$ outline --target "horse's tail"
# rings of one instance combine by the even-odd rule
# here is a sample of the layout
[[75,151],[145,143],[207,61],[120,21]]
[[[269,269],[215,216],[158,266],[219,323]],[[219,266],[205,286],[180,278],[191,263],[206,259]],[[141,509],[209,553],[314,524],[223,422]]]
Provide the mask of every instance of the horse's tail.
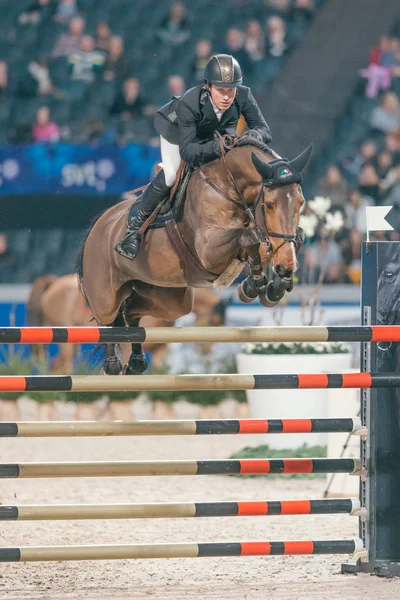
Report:
[[80,291],[86,302],[88,307],[90,308],[90,305],[83,287],[82,281],[83,275],[83,260],[85,245],[93,227],[98,220],[108,209],[108,207],[98,215],[94,217],[83,237],[79,248],[76,257],[74,271],[78,276],[79,286]]
[[28,326],[38,327],[44,325],[44,317],[41,306],[41,298],[44,293],[52,284],[57,278],[55,275],[46,275],[38,278],[33,282],[27,303],[27,322]]

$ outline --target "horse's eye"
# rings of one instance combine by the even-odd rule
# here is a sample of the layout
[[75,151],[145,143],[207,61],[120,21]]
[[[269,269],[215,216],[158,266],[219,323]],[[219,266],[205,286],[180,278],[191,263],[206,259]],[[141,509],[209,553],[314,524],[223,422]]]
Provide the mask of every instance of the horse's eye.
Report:
[[394,280],[395,276],[394,272],[389,270],[384,270],[383,272],[383,276],[385,281],[390,282]]
[[274,208],[274,204],[270,202],[266,202],[265,205],[268,210],[273,210]]

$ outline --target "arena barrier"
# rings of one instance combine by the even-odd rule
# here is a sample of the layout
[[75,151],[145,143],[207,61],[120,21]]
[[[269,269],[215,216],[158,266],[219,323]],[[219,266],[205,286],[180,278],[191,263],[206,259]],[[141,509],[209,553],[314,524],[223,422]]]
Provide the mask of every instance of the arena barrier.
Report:
[[363,514],[359,499],[343,499],[288,500],[276,501],[206,502],[197,502],[134,504],[38,505],[0,506],[0,521],[19,520],[65,520],[100,519],[185,518],[201,517],[268,516],[329,514],[348,514],[352,516],[359,516]]
[[92,343],[140,343],[144,342],[159,343],[180,343],[185,342],[200,343],[235,342],[239,343],[254,342],[400,342],[400,326],[376,326],[341,327],[337,326],[263,327],[157,327],[150,328],[136,327],[39,327],[6,327],[0,328],[0,343],[26,344],[67,343],[87,344]]
[[[156,518],[168,514],[175,518],[190,516],[231,516],[344,512],[360,517],[360,539],[315,541],[241,542],[91,546],[75,546],[0,548],[0,562],[224,556],[251,556],[305,554],[349,554],[357,559],[357,565],[342,565],[342,572],[368,572],[387,577],[400,576],[400,515],[398,509],[398,466],[400,462],[400,422],[395,388],[400,387],[400,361],[397,356],[397,344],[400,340],[400,327],[395,325],[398,312],[398,286],[393,284],[393,266],[400,263],[400,243],[369,243],[363,243],[362,327],[224,328],[111,329],[107,328],[4,328],[0,330],[0,341],[7,343],[32,343],[163,342],[361,341],[361,373],[340,374],[143,376],[89,377],[52,376],[0,377],[0,391],[77,391],[258,389],[361,388],[361,427],[365,434],[360,436],[361,459],[263,459],[184,461],[150,461],[0,464],[0,478],[36,477],[85,477],[92,476],[268,474],[343,472],[360,476],[360,502],[354,505],[344,498],[341,503],[321,504],[324,500],[161,504],[155,505],[9,506],[2,507],[1,520],[104,518],[139,518],[149,514]],[[39,424],[9,423],[2,427],[2,437],[39,436],[52,435],[77,435],[78,428],[72,434],[68,424]],[[121,435],[122,428],[115,424],[100,424],[96,435]],[[201,430],[200,422],[191,422],[189,434],[214,432]],[[76,424],[82,433],[95,430],[94,425]],[[237,421],[229,433],[243,433],[241,422]],[[136,435],[144,435],[145,426],[138,424]],[[167,435],[155,429],[161,425],[155,425],[154,435]],[[278,420],[283,434],[286,422]],[[370,342],[390,342],[385,347]],[[262,427],[269,427],[272,421],[264,420]],[[381,318],[384,324],[374,325]]]
[[255,434],[316,433],[335,433],[346,432],[357,435],[367,436],[367,429],[361,423],[361,419],[357,418],[313,419],[255,419],[219,420],[131,421],[100,422],[96,421],[78,422],[36,422],[0,423],[0,437],[62,437],[85,436],[132,436],[195,435]]
[[366,388],[393,388],[400,387],[400,374],[394,373],[379,373],[359,372],[361,373],[329,374],[267,374],[243,375],[239,374],[197,375],[110,375],[106,377],[102,375],[78,376],[0,376],[0,392],[53,391],[89,392],[94,391],[110,392],[117,391],[159,391],[222,390],[285,389]]

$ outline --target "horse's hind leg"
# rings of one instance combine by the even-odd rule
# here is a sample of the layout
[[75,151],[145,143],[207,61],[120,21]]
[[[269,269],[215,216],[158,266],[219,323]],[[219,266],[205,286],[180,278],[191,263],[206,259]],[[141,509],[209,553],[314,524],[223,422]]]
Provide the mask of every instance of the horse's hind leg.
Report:
[[[148,364],[144,353],[142,347],[142,343],[132,343],[131,346],[132,351],[127,364],[124,368],[124,374],[129,375],[139,375],[146,371],[148,367]],[[139,324],[140,318],[135,319],[129,319],[129,327],[137,327]]]
[[[122,364],[119,355],[119,345],[115,343],[106,344],[106,356],[104,362],[103,368],[105,374],[110,375],[119,375],[122,371]],[[120,309],[115,320],[111,325],[117,327],[124,327],[125,323],[122,311],[122,309]]]
[[[178,318],[188,313],[192,310],[193,300],[193,291],[189,288],[164,288],[151,285],[136,281],[134,290],[124,304],[124,316],[128,326],[137,326],[141,317],[148,315],[164,321],[174,321]],[[132,344],[132,352],[125,370],[125,374],[142,374],[147,367],[147,363],[142,350],[142,346],[140,343]]]

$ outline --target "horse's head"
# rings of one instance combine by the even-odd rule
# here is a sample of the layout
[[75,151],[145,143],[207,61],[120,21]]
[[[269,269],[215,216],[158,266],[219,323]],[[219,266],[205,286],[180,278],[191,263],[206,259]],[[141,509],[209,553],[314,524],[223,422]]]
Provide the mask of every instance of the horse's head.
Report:
[[297,268],[296,247],[296,232],[298,227],[300,210],[304,202],[302,190],[299,184],[302,182],[302,173],[312,153],[312,144],[307,149],[294,159],[290,161],[280,158],[276,158],[269,162],[252,153],[252,161],[257,172],[261,177],[261,187],[255,203],[255,215],[256,223],[269,241],[271,252],[273,256],[273,270],[281,279],[290,279]]

